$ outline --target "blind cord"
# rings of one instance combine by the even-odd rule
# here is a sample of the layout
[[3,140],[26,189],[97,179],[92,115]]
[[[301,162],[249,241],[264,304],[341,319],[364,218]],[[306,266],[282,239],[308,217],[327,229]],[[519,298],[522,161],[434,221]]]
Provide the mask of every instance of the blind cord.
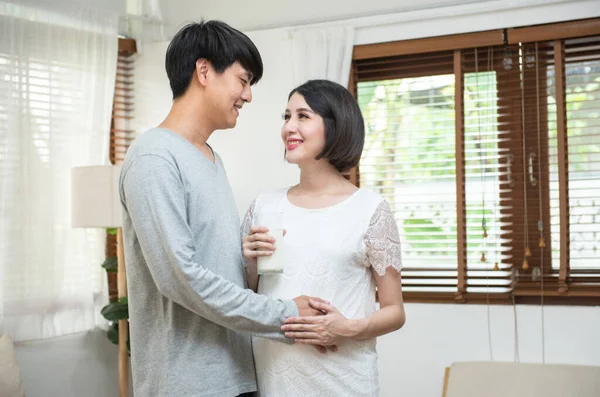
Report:
[[[540,232],[540,237],[543,238],[543,223],[542,219],[543,215],[542,188],[541,161],[541,143],[540,120],[539,75],[538,48],[538,44],[536,41],[535,46],[536,72],[536,89],[537,111],[537,122],[538,166],[538,181],[539,203],[539,217],[538,228]],[[545,363],[545,329],[544,306],[544,248],[540,242],[540,275],[541,281],[540,285],[541,333],[542,357],[542,363]]]

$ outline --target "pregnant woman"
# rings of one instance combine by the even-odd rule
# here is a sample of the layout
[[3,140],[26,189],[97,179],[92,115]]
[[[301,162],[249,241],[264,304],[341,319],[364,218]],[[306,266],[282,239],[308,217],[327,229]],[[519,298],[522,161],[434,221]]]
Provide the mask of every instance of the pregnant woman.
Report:
[[[252,340],[260,397],[327,396],[377,396],[379,391],[377,367],[376,337],[399,329],[405,322],[400,273],[401,265],[400,241],[396,222],[388,203],[379,195],[352,185],[340,174],[358,164],[364,143],[364,122],[357,103],[348,90],[338,84],[325,80],[311,80],[293,90],[289,95],[281,136],[286,149],[286,160],[301,169],[300,181],[297,185],[262,194],[251,205],[242,224],[243,246],[249,287],[262,294],[275,298],[288,299],[300,295],[319,296],[330,303],[311,302],[311,306],[322,311],[322,316],[289,318],[282,328],[286,335],[295,340],[295,344],[284,344],[260,338]],[[282,273],[258,276],[256,258],[272,254],[275,247],[273,235],[266,232],[265,225],[256,224],[255,213],[280,212],[286,233],[277,246],[284,247],[285,264]],[[326,345],[333,351],[322,355]],[[379,297],[379,308],[376,303],[376,289]]]

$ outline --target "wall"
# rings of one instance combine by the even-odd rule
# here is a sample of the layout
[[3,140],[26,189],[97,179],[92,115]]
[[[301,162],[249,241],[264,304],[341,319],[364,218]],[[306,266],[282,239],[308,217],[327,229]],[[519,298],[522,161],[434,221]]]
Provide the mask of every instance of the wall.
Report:
[[[378,344],[381,397],[415,396],[424,397],[440,397],[445,367],[460,361],[490,361],[490,353],[487,320],[487,307],[483,305],[460,305],[406,304],[407,324],[399,331],[380,338]],[[600,342],[598,338],[600,327],[600,307],[544,307],[545,363],[557,363],[600,366]],[[541,307],[521,305],[516,308],[517,315],[519,358],[521,362],[542,362]],[[513,308],[504,306],[492,306],[489,311],[493,359],[497,361],[513,361],[515,357],[515,340]]]

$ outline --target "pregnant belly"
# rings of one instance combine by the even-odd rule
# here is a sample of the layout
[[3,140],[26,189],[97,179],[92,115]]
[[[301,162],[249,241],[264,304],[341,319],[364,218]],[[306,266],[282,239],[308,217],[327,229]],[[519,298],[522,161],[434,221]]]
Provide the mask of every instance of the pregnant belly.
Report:
[[253,345],[257,376],[261,397],[306,395],[325,396],[373,396],[377,395],[378,386],[377,377],[377,359],[374,340],[366,341],[347,342],[340,346],[336,353],[321,354],[312,346],[299,344],[289,345],[260,338],[254,338]]

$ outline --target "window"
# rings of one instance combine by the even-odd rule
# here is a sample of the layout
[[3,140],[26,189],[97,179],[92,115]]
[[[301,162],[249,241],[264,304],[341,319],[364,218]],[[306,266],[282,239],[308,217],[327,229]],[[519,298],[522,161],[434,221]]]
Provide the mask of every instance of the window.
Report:
[[104,301],[102,270],[99,266],[103,259],[104,237],[101,230],[73,228],[71,224],[71,169],[76,166],[103,164],[108,146],[106,140],[116,60],[118,19],[104,13],[79,12],[76,20],[62,13],[3,2],[0,6],[0,25],[3,33],[0,40],[0,327],[16,341],[50,338],[91,329],[98,324],[100,307]]
[[457,302],[526,302],[544,296],[547,302],[592,302],[585,297],[600,297],[600,110],[600,19],[577,22],[355,47],[351,84],[365,118],[367,135],[360,166],[349,173],[348,178],[363,187],[376,191],[387,199],[396,215],[403,245],[403,286],[406,301]]
[[[566,124],[568,167],[567,173],[568,177],[569,247],[569,265],[573,278],[598,269],[600,250],[600,69],[600,37],[595,36],[564,41],[564,85],[563,100],[566,105]],[[559,159],[557,115],[556,65],[550,62],[546,73],[548,81],[549,145],[550,199],[550,207],[552,234],[552,269],[560,270],[560,251],[561,237],[560,232]]]

